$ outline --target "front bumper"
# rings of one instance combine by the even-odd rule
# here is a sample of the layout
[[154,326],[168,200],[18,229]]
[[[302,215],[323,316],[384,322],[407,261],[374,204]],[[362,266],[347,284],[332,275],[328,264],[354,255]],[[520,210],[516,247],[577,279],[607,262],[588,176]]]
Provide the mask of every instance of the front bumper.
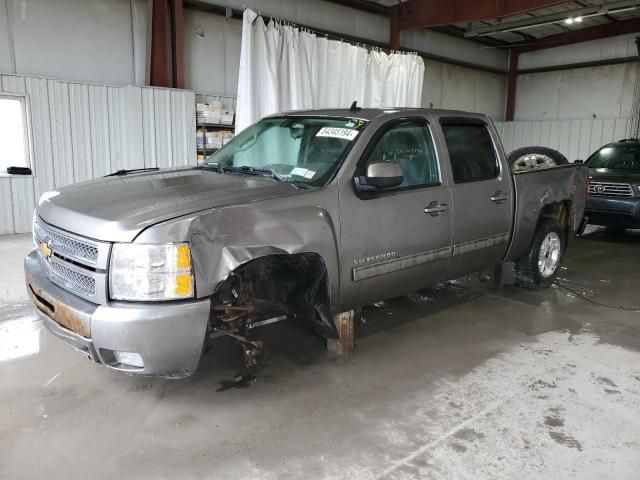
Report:
[[640,228],[640,197],[630,197],[618,198],[608,197],[590,196],[586,207],[585,216],[589,216],[589,224],[608,226],[617,226],[629,228]]
[[[87,355],[95,362],[125,373],[178,378],[187,377],[195,372],[203,350],[210,310],[209,299],[181,302],[145,303],[112,302],[102,305],[97,305],[72,294],[52,283],[43,272],[38,252],[35,248],[24,259],[27,290],[47,328],[52,334],[70,346]],[[114,351],[138,353],[143,359],[144,367],[136,367],[119,363],[115,359]]]

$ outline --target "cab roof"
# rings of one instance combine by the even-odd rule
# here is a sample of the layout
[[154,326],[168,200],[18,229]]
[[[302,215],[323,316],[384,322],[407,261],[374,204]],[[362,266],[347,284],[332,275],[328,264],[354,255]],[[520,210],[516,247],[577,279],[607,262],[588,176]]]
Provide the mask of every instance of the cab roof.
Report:
[[403,113],[408,114],[420,114],[429,113],[438,116],[466,117],[477,118],[487,118],[487,115],[483,114],[453,110],[437,109],[413,108],[402,107],[400,108],[377,108],[339,109],[300,110],[283,112],[272,116],[315,116],[328,117],[355,118],[363,120],[370,121],[378,117],[389,116],[396,116]]

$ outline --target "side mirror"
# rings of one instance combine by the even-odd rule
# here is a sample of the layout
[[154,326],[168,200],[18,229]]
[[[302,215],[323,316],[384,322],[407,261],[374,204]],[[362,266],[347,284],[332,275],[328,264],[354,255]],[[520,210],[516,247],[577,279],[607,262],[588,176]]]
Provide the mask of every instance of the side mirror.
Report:
[[380,189],[395,187],[401,185],[403,181],[403,172],[400,166],[394,163],[388,162],[377,162],[369,165],[367,169],[365,177],[355,177],[356,188],[362,191],[374,191]]
[[584,160],[580,159],[575,160],[573,163],[576,164],[584,164]]

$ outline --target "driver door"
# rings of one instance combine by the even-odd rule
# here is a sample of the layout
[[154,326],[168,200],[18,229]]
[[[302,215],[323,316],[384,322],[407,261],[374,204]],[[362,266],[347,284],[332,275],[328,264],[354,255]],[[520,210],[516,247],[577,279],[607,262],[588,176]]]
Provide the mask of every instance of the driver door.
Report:
[[358,163],[354,178],[364,176],[370,164],[380,162],[394,162],[403,170],[403,181],[399,186],[363,192],[354,186],[357,182],[342,186],[340,195],[342,268],[341,273],[341,307],[347,309],[394,297],[438,282],[443,278],[451,255],[451,194],[449,186],[443,180],[432,133],[425,118],[391,120],[375,135]]

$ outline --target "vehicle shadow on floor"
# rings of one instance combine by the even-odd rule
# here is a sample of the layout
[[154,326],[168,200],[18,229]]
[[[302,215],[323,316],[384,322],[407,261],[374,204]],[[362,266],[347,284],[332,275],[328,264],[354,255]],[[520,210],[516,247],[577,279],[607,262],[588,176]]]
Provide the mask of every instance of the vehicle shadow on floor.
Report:
[[[224,374],[227,378],[219,382],[221,391],[231,388],[247,388],[256,377],[268,381],[271,369],[285,366],[299,370],[330,362],[348,361],[349,356],[337,359],[327,353],[325,340],[314,332],[311,326],[303,321],[293,319],[254,330],[251,337],[252,340],[261,340],[265,346],[265,353],[262,367],[256,373],[246,373],[240,347],[231,339],[224,337],[216,340],[201,361],[198,371],[193,379],[194,382],[210,382],[212,377],[219,377]],[[420,291],[419,298],[400,297],[363,308],[356,325],[356,350],[359,343],[370,337],[380,334],[389,334],[394,330],[413,324],[436,334],[446,328],[455,327],[457,322],[462,330],[467,322],[473,322],[473,318],[462,316],[449,317],[436,314],[442,311],[480,297],[493,291],[491,281],[481,282],[473,277],[440,284]],[[402,349],[402,338],[399,338],[396,347]]]

